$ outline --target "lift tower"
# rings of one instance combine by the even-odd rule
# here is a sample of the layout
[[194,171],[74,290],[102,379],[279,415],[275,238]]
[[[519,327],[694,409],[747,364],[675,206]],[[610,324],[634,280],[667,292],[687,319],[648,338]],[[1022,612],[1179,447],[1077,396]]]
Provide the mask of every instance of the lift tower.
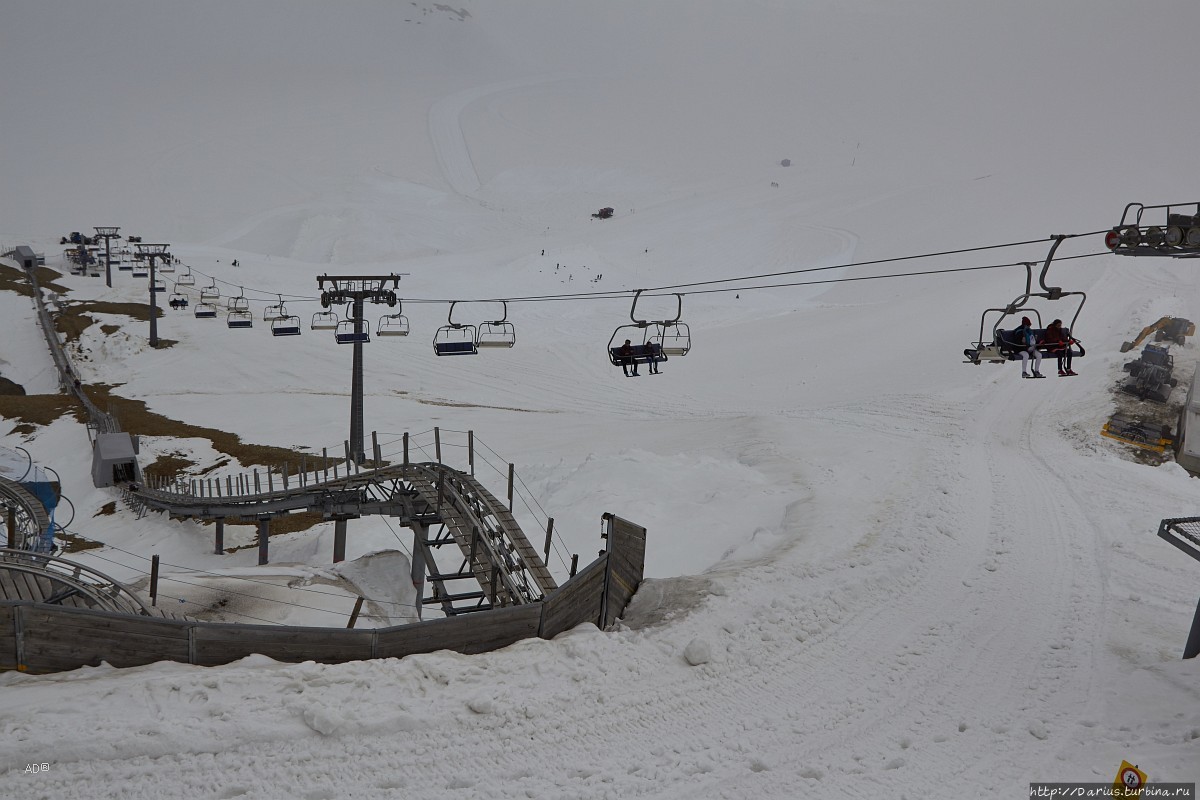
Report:
[[149,273],[150,319],[150,326],[149,343],[152,348],[158,347],[157,323],[156,259],[169,257],[169,244],[161,243],[135,243],[138,259],[148,259],[150,268]]
[[364,317],[364,302],[381,303],[394,307],[397,302],[396,290],[401,276],[395,273],[384,276],[335,276],[323,275],[317,277],[322,306],[327,309],[334,305],[345,303],[350,305],[348,318],[339,323],[335,336],[338,344],[352,344],[353,352],[350,432],[350,457],[355,463],[362,464],[365,460],[363,405],[363,368],[362,345],[370,341],[369,326]]
[[111,258],[110,241],[114,238],[120,238],[119,233],[119,227],[110,227],[94,226],[95,234],[96,239],[102,238],[105,240],[106,262],[106,287],[112,288],[111,269]]

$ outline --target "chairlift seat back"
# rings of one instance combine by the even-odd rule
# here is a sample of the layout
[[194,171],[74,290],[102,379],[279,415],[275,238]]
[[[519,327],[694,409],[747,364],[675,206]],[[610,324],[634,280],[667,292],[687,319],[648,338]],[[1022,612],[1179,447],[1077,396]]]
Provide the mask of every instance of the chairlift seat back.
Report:
[[202,302],[195,307],[194,312],[195,318],[215,318],[217,313],[215,307],[214,307]]
[[239,329],[253,327],[253,315],[248,311],[230,311],[227,317],[227,327]]
[[445,356],[471,354],[477,354],[478,350],[475,340],[463,340],[459,341],[442,341],[434,343],[435,354],[439,356]]
[[[652,358],[657,364],[668,360],[668,353],[656,343],[647,343],[645,344],[631,344],[631,355],[632,363],[641,364],[651,363]],[[621,356],[621,346],[609,348],[611,363],[615,366],[631,363]]]
[[273,320],[271,326],[271,331],[273,336],[286,336],[301,335],[301,329],[300,318],[296,316],[289,316]]

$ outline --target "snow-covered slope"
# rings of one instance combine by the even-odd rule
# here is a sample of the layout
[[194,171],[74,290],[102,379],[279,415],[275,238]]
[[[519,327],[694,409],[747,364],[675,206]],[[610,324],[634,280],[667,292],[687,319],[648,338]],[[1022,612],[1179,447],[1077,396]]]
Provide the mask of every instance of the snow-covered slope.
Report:
[[[1200,279],[1191,265],[1102,257],[1057,262],[1051,282],[1088,294],[1076,331],[1089,347],[1073,380],[1020,381],[1014,368],[960,364],[984,308],[1003,306],[1024,288],[1023,268],[754,290],[751,286],[1042,260],[1052,233],[1089,233],[1114,225],[1125,203],[1194,200],[1191,163],[1200,114],[1185,101],[1199,11],[1193,3],[1037,2],[632,2],[164,2],[63,3],[6,8],[0,38],[6,112],[0,119],[0,243],[32,243],[57,264],[59,235],[104,224],[164,242],[208,284],[251,297],[256,317],[280,296],[307,322],[320,274],[400,273],[412,341],[373,341],[366,354],[368,431],[470,430],[518,471],[573,553],[595,552],[599,514],[612,510],[649,528],[648,581],[617,632],[587,629],[477,657],[444,654],[339,666],[277,664],[260,658],[212,670],[173,665],[0,679],[0,749],[12,789],[34,796],[493,797],[996,796],[1024,792],[1032,781],[1110,781],[1124,758],[1161,780],[1200,779],[1197,665],[1177,660],[1200,587],[1200,567],[1153,536],[1160,518],[1194,513],[1197,484],[1176,466],[1140,466],[1098,435],[1123,360],[1118,346],[1159,315],[1200,315]],[[83,375],[174,419],[230,431],[253,443],[338,450],[347,431],[349,352],[315,331],[284,340],[170,312],[158,327],[176,346],[150,351],[142,325],[103,315],[80,342]],[[465,359],[437,359],[429,343],[452,301],[660,287],[855,263],[840,271],[680,288],[694,349],[654,377],[622,378],[602,350],[630,313],[630,298],[509,303],[518,346]],[[211,533],[196,525],[97,513],[115,495],[90,487],[86,431],[67,418],[27,435],[3,435],[60,472],[79,513],[71,529],[114,546],[81,555],[96,567],[133,581],[150,553],[196,570],[253,567],[253,551],[212,557]],[[54,388],[27,299],[1,292],[0,373],[36,392]],[[329,525],[272,541],[272,560],[311,572],[328,564]],[[119,273],[110,291],[97,279],[65,277],[75,299],[143,300],[145,286]],[[404,545],[408,535],[368,519],[351,525],[350,557]],[[147,455],[180,451],[207,467],[219,457],[203,440],[147,439]],[[876,265],[878,259],[1029,240],[1024,247]],[[495,319],[498,303],[459,304],[455,318]],[[1061,256],[1101,251],[1096,235],[1064,244]],[[673,314],[675,298],[648,297],[647,315]]]

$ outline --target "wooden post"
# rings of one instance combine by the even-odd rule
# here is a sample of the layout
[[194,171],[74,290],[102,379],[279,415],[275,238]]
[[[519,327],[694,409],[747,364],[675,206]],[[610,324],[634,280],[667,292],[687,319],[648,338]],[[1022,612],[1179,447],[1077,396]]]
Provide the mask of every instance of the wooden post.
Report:
[[194,496],[197,494],[196,481],[194,478],[189,481],[190,490],[190,494]]
[[409,466],[409,435],[407,431],[403,435],[403,462],[404,466]]
[[360,613],[364,600],[363,596],[358,596],[347,626],[348,630],[354,628],[357,619]]
[[328,482],[328,461],[327,448],[323,448],[322,451],[324,474],[324,481]]
[[372,431],[371,435],[372,441],[374,468],[376,469],[380,468],[382,460],[380,446],[378,440],[376,431]]
[[511,462],[508,466],[508,509],[511,513],[513,509],[514,486],[515,466]]
[[438,463],[442,463],[441,443],[440,436],[440,427],[435,426],[434,430],[435,450],[435,458]]
[[444,498],[445,468],[439,470],[437,505],[437,511],[440,512]]
[[417,524],[413,526],[413,539],[411,569],[411,579],[416,592],[416,612],[419,621],[422,617],[424,585],[426,572],[425,556],[426,552],[428,532],[428,526]]
[[576,575],[578,563],[578,554],[572,554],[571,565],[570,570],[569,577],[573,577]]
[[254,494],[256,495],[261,493],[261,486],[260,477],[256,467],[253,470],[253,484]]
[[268,468],[267,472],[268,486],[268,493],[274,493],[273,482],[273,469]]
[[220,498],[222,496],[221,491],[221,485],[219,477],[218,477],[215,482],[216,493],[216,497]]
[[258,565],[265,565],[269,563],[269,547],[268,543],[270,518],[268,517],[259,518],[258,529],[259,540],[258,545],[259,552]]
[[554,518],[548,518],[544,551],[544,560],[548,566],[549,560],[549,554],[551,547],[554,522]]
[[160,558],[158,554],[154,554],[152,560],[150,582],[150,594],[152,606],[156,606],[159,572],[159,564]]
[[17,535],[16,522],[16,505],[11,503],[7,505],[7,545],[9,549],[17,549],[17,543],[16,539]]
[[299,480],[301,489],[307,487],[307,466],[306,459],[302,454],[302,459]]
[[[210,498],[214,495],[213,491],[212,480],[210,477],[207,481],[208,485],[208,495]],[[219,490],[219,479],[217,485]]]
[[227,496],[232,497],[234,493],[233,488],[233,480],[232,476],[226,475],[227,487]]
[[474,446],[473,430],[468,430],[468,452],[469,474],[474,477],[475,471]]
[[223,539],[224,537],[224,518],[219,518],[215,521],[214,554],[221,555],[224,553]]
[[347,518],[343,516],[335,517],[334,545],[333,562],[339,563],[345,560],[347,525]]
[[283,488],[286,492],[289,488],[289,465],[285,462],[282,473]]

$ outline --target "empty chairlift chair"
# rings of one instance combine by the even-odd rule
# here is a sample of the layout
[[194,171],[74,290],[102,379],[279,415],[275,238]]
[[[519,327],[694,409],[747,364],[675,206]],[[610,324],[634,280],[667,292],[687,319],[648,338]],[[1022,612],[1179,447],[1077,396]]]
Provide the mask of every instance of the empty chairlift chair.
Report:
[[214,278],[212,285],[208,287],[201,287],[200,298],[201,303],[209,304],[213,304],[220,299],[220,294],[219,290],[216,286]]
[[215,318],[217,314],[217,308],[209,303],[201,302],[194,307],[194,316],[198,319],[206,319]]
[[317,312],[311,317],[310,330],[337,330],[339,323],[339,317],[335,311],[323,311]]
[[376,332],[377,336],[398,337],[407,337],[410,332],[410,326],[407,317],[398,312],[398,313],[382,316],[377,323]]
[[435,355],[442,356],[478,354],[476,326],[467,324],[454,323],[452,318],[455,302],[451,302],[447,324],[437,329],[433,342]]
[[265,307],[262,321],[269,322],[281,319],[287,316],[286,309],[280,294],[278,304],[270,304]]
[[512,323],[507,321],[507,303],[503,301],[503,316],[500,320],[482,322],[478,327],[476,335],[476,344],[478,348],[512,348],[515,343],[515,329]]
[[195,278],[191,271],[191,267],[187,267],[184,273],[180,274],[176,279],[177,286],[195,286]]
[[335,332],[335,341],[340,344],[358,344],[370,342],[370,332],[368,320],[362,319],[345,319],[338,323]]
[[301,322],[299,316],[290,315],[285,315],[276,318],[271,321],[271,331],[273,336],[292,336],[301,334]]

